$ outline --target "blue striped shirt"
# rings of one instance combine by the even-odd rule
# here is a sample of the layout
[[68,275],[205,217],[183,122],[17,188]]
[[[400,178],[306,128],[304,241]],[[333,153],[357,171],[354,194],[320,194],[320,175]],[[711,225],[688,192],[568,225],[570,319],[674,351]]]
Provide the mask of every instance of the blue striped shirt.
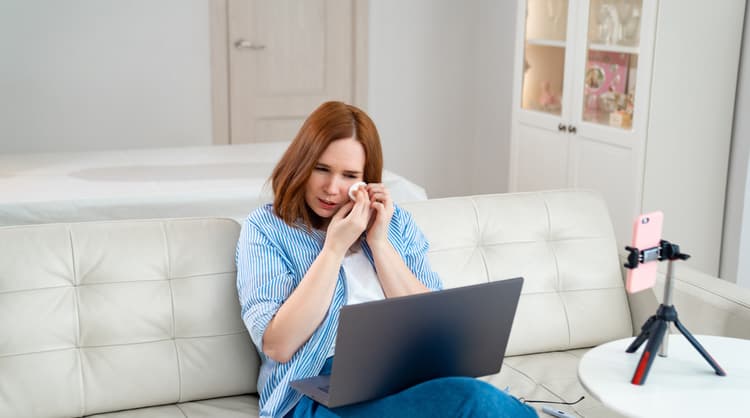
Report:
[[[302,395],[290,387],[290,381],[318,375],[323,366],[330,348],[335,340],[339,311],[346,301],[346,288],[343,268],[339,269],[338,279],[330,309],[320,325],[305,344],[285,363],[278,363],[262,353],[262,338],[267,325],[281,306],[298,285],[322,249],[326,232],[317,230],[310,232],[303,228],[301,222],[292,228],[273,213],[272,205],[268,204],[253,211],[243,224],[236,250],[237,284],[242,318],[261,357],[261,367],[257,384],[260,397],[260,417],[279,417],[287,413],[300,399]],[[429,244],[409,213],[396,205],[388,233],[389,240],[409,268],[424,285],[433,290],[442,288],[442,283],[438,275],[432,271],[426,256]],[[374,267],[371,251],[363,239],[363,250]]]

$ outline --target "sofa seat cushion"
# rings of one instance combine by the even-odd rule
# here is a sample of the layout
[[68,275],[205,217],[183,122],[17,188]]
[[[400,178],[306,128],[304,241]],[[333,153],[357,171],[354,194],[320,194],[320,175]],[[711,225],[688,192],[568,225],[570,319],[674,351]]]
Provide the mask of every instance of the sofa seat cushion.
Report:
[[603,418],[619,418],[623,416],[608,408],[588,394],[578,381],[577,372],[579,361],[589,349],[572,350],[506,357],[500,373],[480,378],[503,390],[507,388],[512,395],[529,400],[543,400],[557,402],[574,402],[582,396],[586,397],[580,402],[571,406],[564,405],[537,403],[530,404],[539,412],[540,417],[548,416],[540,409],[545,405],[571,413],[575,416]]
[[149,418],[153,417],[172,418],[182,418],[211,417],[224,418],[257,417],[259,413],[258,404],[258,397],[255,395],[244,395],[180,403],[176,404],[135,409],[95,415],[90,415],[87,417],[116,418]]

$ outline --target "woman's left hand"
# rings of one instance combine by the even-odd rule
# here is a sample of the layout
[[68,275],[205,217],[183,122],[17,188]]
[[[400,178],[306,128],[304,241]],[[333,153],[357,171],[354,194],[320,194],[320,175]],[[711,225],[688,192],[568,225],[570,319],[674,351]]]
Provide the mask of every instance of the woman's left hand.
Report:
[[370,183],[366,188],[360,188],[361,192],[367,192],[369,196],[370,206],[372,210],[371,219],[371,224],[367,230],[366,239],[370,246],[378,244],[386,243],[388,239],[388,228],[394,212],[393,202],[387,189],[382,183]]

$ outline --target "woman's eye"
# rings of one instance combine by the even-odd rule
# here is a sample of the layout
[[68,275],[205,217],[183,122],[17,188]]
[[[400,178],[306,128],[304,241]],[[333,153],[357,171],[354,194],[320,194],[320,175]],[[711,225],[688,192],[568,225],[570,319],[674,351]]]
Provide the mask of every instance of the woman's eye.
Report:
[[321,166],[317,166],[316,165],[315,170],[320,171],[326,172],[329,170],[325,167]]
[[353,174],[347,174],[346,177],[352,179],[357,179],[357,176]]

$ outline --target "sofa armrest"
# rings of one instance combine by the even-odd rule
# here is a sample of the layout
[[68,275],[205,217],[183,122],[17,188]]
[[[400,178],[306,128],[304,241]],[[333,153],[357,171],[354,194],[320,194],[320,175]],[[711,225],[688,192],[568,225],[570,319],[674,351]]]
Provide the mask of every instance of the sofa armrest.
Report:
[[[693,334],[717,335],[737,338],[750,339],[750,289],[742,288],[735,284],[698,271],[678,262],[674,267],[674,276],[673,303],[676,308],[681,322]],[[635,334],[639,333],[641,327],[648,317],[655,313],[663,297],[665,281],[666,262],[660,268],[655,287],[632,295],[628,295]]]

